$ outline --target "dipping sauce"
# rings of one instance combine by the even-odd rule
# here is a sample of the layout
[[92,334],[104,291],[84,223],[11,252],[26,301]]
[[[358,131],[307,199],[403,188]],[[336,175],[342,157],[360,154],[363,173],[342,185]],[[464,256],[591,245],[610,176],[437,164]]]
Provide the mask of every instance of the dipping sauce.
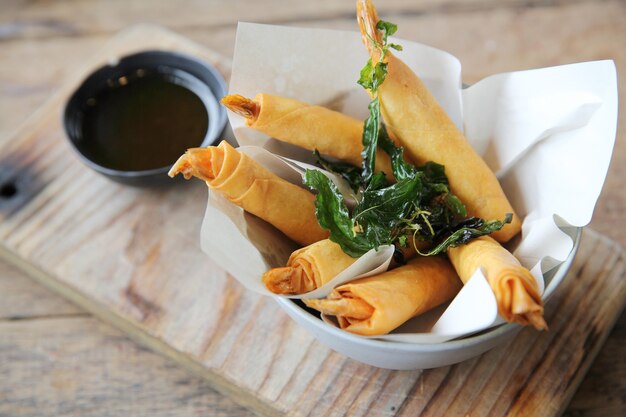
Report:
[[141,171],[159,168],[173,164],[188,148],[200,146],[207,135],[209,120],[207,108],[201,98],[193,92],[194,79],[183,72],[175,70],[137,69],[131,73],[114,79],[108,79],[105,87],[86,100],[81,106],[83,110],[80,137],[75,143],[77,147],[87,158],[104,167],[117,170],[130,171]]

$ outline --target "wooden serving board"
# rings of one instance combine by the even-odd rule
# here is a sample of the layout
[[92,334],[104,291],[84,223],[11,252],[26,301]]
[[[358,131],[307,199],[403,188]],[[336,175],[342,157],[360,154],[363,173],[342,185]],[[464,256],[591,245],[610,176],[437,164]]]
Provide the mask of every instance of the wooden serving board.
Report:
[[547,306],[546,315],[551,331],[543,333],[524,328],[512,341],[477,358],[453,366],[425,371],[388,371],[361,364],[319,345],[309,333],[296,326],[272,300],[247,291],[210,261],[199,249],[199,230],[206,202],[206,187],[198,181],[180,182],[170,188],[146,189],[128,187],[107,180],[80,164],[66,140],[61,125],[61,112],[66,98],[88,72],[109,59],[142,49],[166,49],[191,54],[211,62],[227,76],[230,63],[219,55],[155,26],[138,26],[121,33],[93,58],[38,112],[0,148],[0,255],[26,270],[33,278],[126,332],[130,336],[209,380],[215,388],[262,415],[318,416],[515,415],[520,414],[554,416],[561,414],[622,309],[626,298],[624,251],[616,244],[587,230],[571,272]]

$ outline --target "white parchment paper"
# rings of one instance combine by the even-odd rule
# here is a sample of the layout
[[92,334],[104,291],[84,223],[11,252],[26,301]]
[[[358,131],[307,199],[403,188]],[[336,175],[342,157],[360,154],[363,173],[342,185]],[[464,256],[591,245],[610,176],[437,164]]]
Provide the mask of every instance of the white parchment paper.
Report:
[[[461,88],[461,64],[450,54],[431,47],[395,38],[405,49],[401,52],[394,52],[417,73],[499,178],[507,195],[518,214],[524,218],[521,240],[513,252],[533,274],[547,297],[558,283],[544,283],[543,274],[563,261],[572,250],[572,239],[556,226],[555,218],[564,226],[581,227],[589,223],[606,175],[615,139],[617,116],[617,90],[615,64],[611,61],[598,61],[493,75],[466,89]],[[251,97],[261,92],[281,95],[326,106],[361,119],[366,117],[369,97],[356,82],[360,70],[368,58],[358,33],[239,23],[229,92]],[[214,193],[210,194],[202,235],[203,249],[250,290],[268,294],[259,278],[270,266],[282,266],[293,249],[292,244],[272,228],[242,211]],[[493,294],[480,269],[452,302],[422,318],[412,320],[383,339],[420,343],[436,343],[476,332],[500,323]],[[276,141],[247,127],[241,117],[230,113],[229,118],[238,143],[253,146],[245,151],[284,178],[299,184],[298,169],[290,162],[254,148],[259,147],[292,160],[310,162],[310,153]],[[372,254],[357,268],[341,277],[340,282],[386,268],[391,250],[386,253]],[[335,283],[313,296],[327,293]]]

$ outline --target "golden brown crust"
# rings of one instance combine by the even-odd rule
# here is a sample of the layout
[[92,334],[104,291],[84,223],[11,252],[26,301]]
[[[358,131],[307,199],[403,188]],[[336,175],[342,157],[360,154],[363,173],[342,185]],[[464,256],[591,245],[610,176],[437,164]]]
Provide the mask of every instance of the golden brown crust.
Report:
[[286,267],[270,269],[263,276],[263,281],[269,290],[278,294],[302,294],[317,289],[331,280],[341,272],[358,260],[345,254],[339,245],[328,239],[324,239],[293,252],[288,261]]
[[[298,146],[311,151],[318,150],[321,154],[342,160],[356,166],[360,166],[362,161],[361,155],[363,122],[333,110],[320,106],[313,105],[289,98],[263,93],[259,93],[253,100],[239,95],[226,96],[222,99],[222,103],[235,112],[245,117],[248,126],[278,140]],[[383,152],[377,152],[376,159],[376,166],[377,172],[382,171],[391,174],[391,166],[389,157]]]
[[308,191],[284,180],[266,169],[245,154],[239,152],[223,140],[218,147],[198,148],[190,149],[176,162],[169,174],[174,175],[180,172],[187,178],[192,175],[204,180],[211,189],[220,192],[233,203],[273,225],[290,238],[302,245],[307,245],[326,238],[329,233],[319,226],[315,213],[314,201],[315,197]]
[[485,236],[474,240],[467,244],[448,249],[448,256],[455,268],[461,279],[465,283],[471,278],[478,268],[482,267],[485,276],[494,293],[498,306],[498,312],[506,321],[526,325],[530,324],[539,330],[547,330],[547,325],[543,317],[543,302],[536,281],[528,269],[524,268],[516,258],[506,249],[493,239]]

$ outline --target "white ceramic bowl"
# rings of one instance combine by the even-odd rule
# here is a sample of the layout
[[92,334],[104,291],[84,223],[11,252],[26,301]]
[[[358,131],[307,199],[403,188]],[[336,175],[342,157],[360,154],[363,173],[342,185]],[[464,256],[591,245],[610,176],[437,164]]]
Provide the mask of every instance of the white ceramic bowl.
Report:
[[[504,324],[474,335],[438,344],[419,344],[387,341],[367,338],[348,333],[326,323],[300,306],[290,299],[276,297],[277,302],[290,317],[313,334],[322,344],[355,360],[381,368],[403,370],[425,369],[451,365],[479,355],[511,338],[520,330],[521,326],[514,324]],[[562,264],[545,274],[547,300],[569,271],[578,248],[583,228],[563,228],[562,230],[573,239],[573,249]]]

